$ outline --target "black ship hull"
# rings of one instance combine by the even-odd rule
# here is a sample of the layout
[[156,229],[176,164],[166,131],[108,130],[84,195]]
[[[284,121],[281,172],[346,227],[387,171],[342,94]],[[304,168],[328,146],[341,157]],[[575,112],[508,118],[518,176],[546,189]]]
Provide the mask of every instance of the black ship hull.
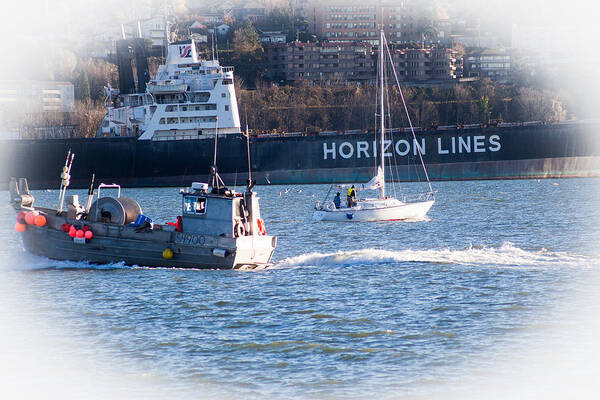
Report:
[[[418,147],[423,156],[431,180],[503,179],[600,176],[600,141],[597,136],[599,123],[562,123],[558,124],[515,124],[511,126],[423,131],[417,132],[416,141],[408,131],[395,132],[386,144],[386,156],[397,171],[401,181],[423,180],[425,176],[420,166]],[[5,184],[11,175],[27,177],[32,188],[53,188],[58,186],[60,172],[69,148],[76,154],[72,172],[71,187],[87,187],[93,172],[100,182],[117,182],[127,187],[185,186],[191,181],[205,181],[213,158],[213,139],[157,141],[143,141],[127,137],[117,138],[27,140],[0,141],[3,153],[0,179]],[[263,135],[251,138],[250,145],[252,171],[259,184],[330,183],[368,180],[373,175],[377,152],[373,133],[307,136],[299,135]],[[242,184],[247,176],[248,166],[246,140],[243,135],[230,135],[219,136],[217,162],[220,174],[229,185]]]

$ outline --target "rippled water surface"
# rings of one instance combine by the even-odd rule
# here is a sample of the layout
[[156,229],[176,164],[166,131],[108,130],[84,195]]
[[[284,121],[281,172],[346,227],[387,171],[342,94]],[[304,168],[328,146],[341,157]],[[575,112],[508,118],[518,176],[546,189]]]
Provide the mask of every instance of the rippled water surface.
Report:
[[[23,307],[23,315],[46,337],[67,345],[67,351],[93,361],[99,370],[118,370],[125,374],[156,378],[177,397],[228,396],[235,398],[354,398],[424,396],[464,382],[466,372],[490,369],[532,345],[546,340],[546,334],[566,313],[580,286],[596,275],[599,206],[596,188],[600,180],[574,180],[448,182],[435,184],[437,199],[427,221],[408,223],[316,223],[311,221],[313,203],[327,192],[328,185],[258,186],[267,231],[279,237],[272,268],[261,271],[206,271],[129,267],[118,264],[102,266],[49,260],[25,253],[13,228],[14,213],[1,198],[3,257],[4,292]],[[180,207],[177,189],[123,189],[125,196],[137,198],[147,216],[159,221],[173,221]],[[36,204],[54,205],[58,192],[35,191]]]

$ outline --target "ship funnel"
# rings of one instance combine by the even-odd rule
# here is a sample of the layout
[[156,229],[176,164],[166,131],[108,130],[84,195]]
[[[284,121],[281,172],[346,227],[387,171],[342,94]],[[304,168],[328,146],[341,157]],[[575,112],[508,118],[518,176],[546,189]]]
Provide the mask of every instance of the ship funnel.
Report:
[[167,64],[198,63],[198,58],[195,44],[193,40],[184,40],[186,41],[181,41],[170,43],[169,46],[167,61]]

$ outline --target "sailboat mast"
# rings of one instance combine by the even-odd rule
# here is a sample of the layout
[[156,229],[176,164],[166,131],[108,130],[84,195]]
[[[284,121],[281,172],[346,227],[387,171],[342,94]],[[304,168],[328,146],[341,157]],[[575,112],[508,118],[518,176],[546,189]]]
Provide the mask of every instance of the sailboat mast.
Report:
[[380,86],[380,125],[381,129],[380,142],[381,149],[380,166],[384,177],[381,183],[381,198],[385,198],[385,154],[384,149],[385,127],[384,102],[384,65],[383,67],[384,59],[383,48],[384,42],[383,37],[384,33],[383,26],[380,32],[379,45],[379,64]]

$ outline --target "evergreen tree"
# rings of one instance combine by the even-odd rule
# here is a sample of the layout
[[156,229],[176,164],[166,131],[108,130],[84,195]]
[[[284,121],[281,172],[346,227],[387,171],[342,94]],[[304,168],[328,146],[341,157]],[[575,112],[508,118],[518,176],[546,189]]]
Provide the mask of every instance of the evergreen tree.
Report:
[[86,100],[90,99],[90,95],[91,93],[89,81],[87,71],[84,69],[80,74],[75,86],[76,86],[76,100]]
[[265,74],[265,66],[263,58],[264,50],[260,42],[257,31],[251,23],[235,31],[233,42],[233,52],[232,62],[238,75],[242,77],[249,87],[255,87],[255,82]]

